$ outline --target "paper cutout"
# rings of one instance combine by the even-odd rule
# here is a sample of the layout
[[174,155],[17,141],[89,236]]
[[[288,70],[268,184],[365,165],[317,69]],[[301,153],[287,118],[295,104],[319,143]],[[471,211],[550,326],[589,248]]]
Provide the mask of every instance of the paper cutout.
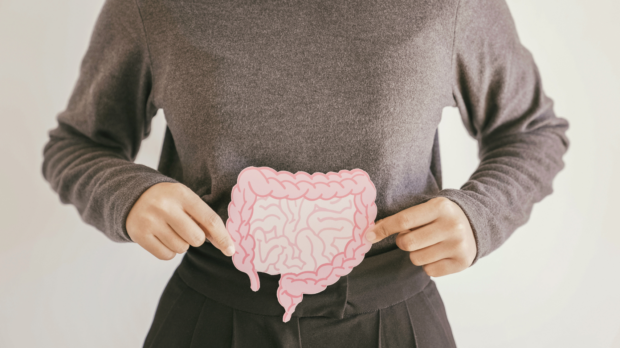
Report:
[[278,301],[285,309],[284,322],[289,321],[296,307],[303,300],[303,294],[317,294],[346,274],[361,262],[372,244],[364,236],[365,231],[374,224],[377,212],[375,202],[376,190],[367,173],[361,169],[345,170],[335,172],[309,174],[301,171],[295,174],[285,171],[278,172],[268,167],[247,167],[239,173],[237,184],[233,187],[226,226],[235,244],[236,252],[232,257],[235,267],[249,276],[252,290],[257,292],[260,286],[257,271],[274,275],[281,274],[277,295]]

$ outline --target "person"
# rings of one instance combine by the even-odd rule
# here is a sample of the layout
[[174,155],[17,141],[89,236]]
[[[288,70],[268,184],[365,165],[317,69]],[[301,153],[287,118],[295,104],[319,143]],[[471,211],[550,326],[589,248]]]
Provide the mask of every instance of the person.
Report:
[[[67,107],[57,115],[58,126],[51,131],[44,149],[43,174],[64,203],[74,204],[83,220],[116,242],[134,242],[162,261],[186,253],[162,294],[144,347],[455,347],[455,342],[441,297],[432,278],[463,271],[497,248],[529,217],[533,205],[552,192],[552,180],[564,165],[562,158],[568,147],[567,121],[554,113],[552,100],[544,93],[538,69],[530,52],[522,44],[505,0],[380,1],[370,0],[327,1],[243,0],[106,0],[98,17]],[[358,168],[367,171],[377,190],[377,221],[365,235],[374,243],[360,265],[318,294],[307,295],[286,324],[275,295],[279,276],[259,273],[261,289],[253,293],[246,275],[235,268],[230,257],[236,251],[225,226],[232,189],[241,170],[249,166],[266,166],[279,171],[321,173]],[[444,107],[458,107],[466,130],[478,141],[480,165],[460,189],[442,189],[438,127]],[[150,120],[163,108],[167,124],[158,170],[134,163],[141,141],[150,134]]]

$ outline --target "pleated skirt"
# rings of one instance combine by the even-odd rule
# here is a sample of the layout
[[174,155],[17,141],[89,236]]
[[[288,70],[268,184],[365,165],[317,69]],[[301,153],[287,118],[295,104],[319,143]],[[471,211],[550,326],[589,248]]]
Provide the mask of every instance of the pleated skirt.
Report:
[[390,348],[407,347],[430,348],[456,347],[443,303],[434,282],[430,280],[422,290],[399,302],[382,308],[339,318],[320,316],[293,316],[289,322],[283,323],[281,315],[265,315],[253,313],[221,303],[192,288],[175,272],[163,292],[152,324],[144,343],[144,348],[176,348],[233,347],[237,348],[260,347],[313,348],[346,347],[365,348]]

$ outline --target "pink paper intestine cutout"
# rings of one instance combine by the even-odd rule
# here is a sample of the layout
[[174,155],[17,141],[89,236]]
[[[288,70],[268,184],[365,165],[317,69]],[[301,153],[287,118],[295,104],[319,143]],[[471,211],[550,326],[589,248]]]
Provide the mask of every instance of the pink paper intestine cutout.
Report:
[[[277,295],[278,301],[285,309],[284,322],[289,321],[296,307],[303,300],[303,294],[315,294],[320,292],[343,276],[349,274],[354,267],[360,264],[372,244],[364,238],[365,231],[374,224],[377,212],[375,202],[376,190],[367,173],[361,169],[345,170],[335,172],[309,174],[305,172],[292,173],[285,171],[278,172],[268,167],[248,167],[240,172],[237,183],[232,189],[232,199],[228,207],[229,216],[226,226],[235,244],[236,251],[232,258],[235,267],[249,276],[252,291],[258,291],[260,285],[257,271],[278,275],[278,269],[284,269],[286,273],[281,273]],[[284,199],[287,204],[292,203],[297,206],[315,203],[312,213],[322,209],[321,204],[336,204],[340,199],[351,200],[354,204],[349,213],[340,216],[344,229],[350,221],[351,230],[350,238],[344,247],[331,243],[334,247],[328,255],[333,258],[328,261],[319,257],[325,263],[317,262],[315,270],[302,266],[278,266],[284,262],[280,256],[292,256],[297,247],[299,258],[306,248],[286,239],[289,243],[280,243],[281,251],[276,262],[267,263],[255,262],[257,243],[254,232],[258,227],[253,228],[251,223],[257,202],[279,200],[280,208]],[[274,229],[280,227],[280,237],[286,232],[291,233],[291,229],[284,230],[288,222],[279,225],[272,215]],[[272,237],[263,241],[272,240],[277,237],[277,230],[267,231],[261,228],[261,238],[272,232]],[[320,238],[321,230],[315,234],[307,218],[305,231],[310,231]],[[292,268],[299,268],[299,272],[293,272]],[[270,214],[267,214],[261,221],[267,219]],[[257,269],[256,263],[263,269]],[[293,230],[297,235],[300,230]],[[291,248],[286,250],[286,244]],[[265,206],[259,208],[264,210]]]

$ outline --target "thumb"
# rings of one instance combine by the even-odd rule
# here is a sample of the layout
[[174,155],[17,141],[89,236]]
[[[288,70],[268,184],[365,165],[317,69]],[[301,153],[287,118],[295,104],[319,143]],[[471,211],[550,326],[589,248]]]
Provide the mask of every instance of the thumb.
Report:
[[374,243],[378,242],[392,234],[389,230],[386,229],[386,218],[379,220],[372,225],[367,230],[365,234],[366,239],[371,242]]
[[375,243],[393,234],[420,227],[433,221],[438,217],[439,211],[434,204],[429,201],[406,209],[380,220],[372,227],[367,230],[365,234],[366,238],[373,243]]

